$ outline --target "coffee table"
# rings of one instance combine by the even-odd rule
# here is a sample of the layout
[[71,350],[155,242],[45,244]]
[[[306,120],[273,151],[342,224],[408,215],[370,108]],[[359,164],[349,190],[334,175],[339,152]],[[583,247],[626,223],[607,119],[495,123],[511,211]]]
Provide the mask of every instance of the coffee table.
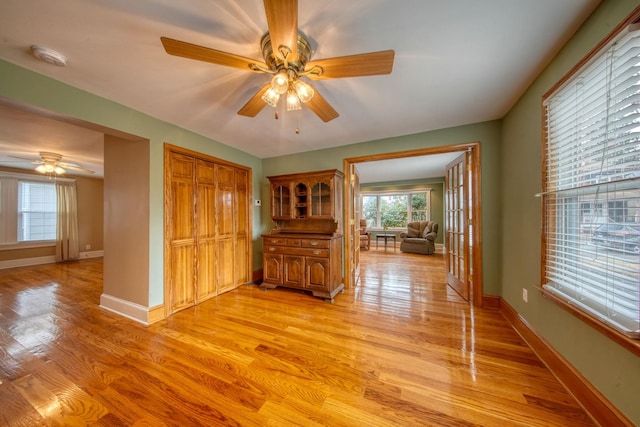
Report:
[[387,246],[387,242],[392,239],[393,241],[394,253],[396,250],[396,235],[394,234],[390,234],[385,233],[381,234],[377,234],[376,237],[376,249],[378,249],[379,238],[380,239],[384,239],[384,247],[386,253]]

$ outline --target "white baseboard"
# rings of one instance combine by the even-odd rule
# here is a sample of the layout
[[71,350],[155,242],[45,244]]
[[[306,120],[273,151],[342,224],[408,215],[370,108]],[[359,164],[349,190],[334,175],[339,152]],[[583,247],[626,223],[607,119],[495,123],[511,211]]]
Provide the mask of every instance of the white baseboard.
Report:
[[[55,263],[55,258],[54,254],[49,256],[37,257],[8,260],[0,261],[0,269],[3,269],[37,265]],[[104,250],[97,250],[99,251],[80,252],[79,259],[84,259],[102,257],[104,256]]]
[[102,250],[95,250],[97,251],[92,251],[80,252],[79,259],[96,258],[103,257],[104,255],[104,251]]
[[0,269],[4,269],[18,267],[30,266],[43,264],[54,263],[55,261],[55,256],[51,255],[51,256],[36,257],[10,260],[0,261]]
[[100,307],[107,310],[140,323],[146,326],[149,326],[149,308],[144,306],[103,293],[100,298]]

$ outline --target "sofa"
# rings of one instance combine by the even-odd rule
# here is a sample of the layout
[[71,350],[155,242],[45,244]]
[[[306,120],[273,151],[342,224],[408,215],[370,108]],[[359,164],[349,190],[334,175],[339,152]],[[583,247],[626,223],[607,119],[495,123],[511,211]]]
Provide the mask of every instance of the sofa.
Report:
[[399,236],[401,241],[400,246],[400,251],[405,252],[423,254],[429,255],[435,252],[435,240],[438,230],[438,223],[431,221],[418,221],[416,222],[412,222],[407,225],[407,232],[402,232]]

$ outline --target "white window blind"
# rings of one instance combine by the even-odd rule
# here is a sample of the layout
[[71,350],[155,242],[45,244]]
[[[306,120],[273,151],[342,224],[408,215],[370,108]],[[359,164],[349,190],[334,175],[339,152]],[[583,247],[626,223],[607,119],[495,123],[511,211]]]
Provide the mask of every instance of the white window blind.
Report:
[[640,338],[640,252],[639,248],[640,226],[640,28],[635,24],[626,29],[614,43],[606,47],[545,100],[546,125],[543,203],[544,278],[543,289],[596,319],[613,327],[632,338]]
[[27,241],[32,241],[55,240],[56,236],[56,189],[54,183],[36,182],[20,181],[18,188],[18,241],[22,242]]

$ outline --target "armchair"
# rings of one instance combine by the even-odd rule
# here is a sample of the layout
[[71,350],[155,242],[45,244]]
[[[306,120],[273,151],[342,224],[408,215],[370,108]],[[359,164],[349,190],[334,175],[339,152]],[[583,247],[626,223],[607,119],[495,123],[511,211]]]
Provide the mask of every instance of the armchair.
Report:
[[360,249],[364,249],[369,250],[370,248],[370,232],[367,231],[366,220],[361,218],[360,223]]
[[402,232],[399,236],[401,241],[400,246],[400,252],[406,252],[424,254],[428,255],[435,252],[435,240],[438,230],[438,223],[431,221],[420,221],[407,224],[407,232]]

